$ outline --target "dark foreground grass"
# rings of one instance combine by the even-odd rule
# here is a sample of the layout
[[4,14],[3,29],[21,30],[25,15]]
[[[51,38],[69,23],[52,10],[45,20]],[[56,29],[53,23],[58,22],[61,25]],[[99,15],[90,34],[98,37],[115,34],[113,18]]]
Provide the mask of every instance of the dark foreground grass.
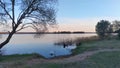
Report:
[[38,58],[42,57],[43,59],[43,57],[35,53],[33,54],[20,54],[22,55],[18,54],[10,55],[6,55],[0,56],[0,62],[7,61],[15,61],[24,60],[29,59],[27,60],[34,58]]
[[111,52],[102,52],[94,55],[82,62],[82,63],[84,66],[84,68],[119,68],[120,66],[120,51],[115,51]]
[[[42,67],[45,68],[119,68],[120,66],[120,51],[115,51],[113,52],[103,52],[96,54],[85,60],[80,62],[71,63],[61,64],[49,64],[51,65],[46,64],[44,64],[46,65]],[[36,66],[41,66],[39,65],[33,65]]]
[[23,63],[25,64],[21,63],[20,65],[16,64],[14,64],[16,65],[11,67],[10,65],[9,68],[119,68],[120,66],[120,61],[119,63],[120,59],[120,51],[114,51],[112,52],[101,52],[97,54],[92,55],[94,56],[89,57],[86,59],[82,61],[71,63],[46,63],[48,62],[44,63],[37,63],[33,64],[29,65],[31,64],[27,64]]

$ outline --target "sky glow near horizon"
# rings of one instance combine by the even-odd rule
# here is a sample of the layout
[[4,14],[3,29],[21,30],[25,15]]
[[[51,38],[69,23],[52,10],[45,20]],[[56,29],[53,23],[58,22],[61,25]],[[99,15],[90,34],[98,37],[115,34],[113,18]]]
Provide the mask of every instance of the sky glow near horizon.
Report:
[[119,9],[120,3],[119,5],[120,1],[120,0],[57,0],[59,1],[57,15],[57,19],[58,27],[57,29],[53,28],[49,30],[52,31],[85,31],[94,32],[95,30],[95,25],[96,25],[98,21],[103,20],[109,20],[111,22],[115,20],[119,20],[120,18],[120,7]]

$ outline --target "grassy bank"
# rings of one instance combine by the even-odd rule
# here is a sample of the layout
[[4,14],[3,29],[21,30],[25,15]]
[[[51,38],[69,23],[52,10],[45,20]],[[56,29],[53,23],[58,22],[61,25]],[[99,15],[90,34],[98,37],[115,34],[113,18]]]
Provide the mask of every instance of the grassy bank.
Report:
[[22,62],[17,62],[11,63],[7,64],[9,63],[1,64],[0,63],[1,68],[4,67],[2,68],[7,68],[5,67],[10,68],[119,68],[120,66],[120,61],[119,63],[120,59],[120,51],[116,51],[112,52],[101,52],[94,55],[82,61],[71,63],[48,63],[50,62],[42,63],[37,62],[39,63],[31,63],[33,64]]
[[85,52],[86,51],[93,51],[101,49],[120,49],[120,40],[114,39],[107,40],[106,38],[106,40],[102,40],[92,41],[82,43],[82,45],[78,45],[76,49],[73,50],[73,54],[76,54],[74,55]]
[[0,62],[4,62],[9,61],[10,62],[11,61],[15,61],[16,62],[20,60],[20,61],[29,60],[35,58],[43,58],[43,57],[37,54],[24,54],[18,55],[20,54],[17,54],[13,55],[6,55],[0,56]]

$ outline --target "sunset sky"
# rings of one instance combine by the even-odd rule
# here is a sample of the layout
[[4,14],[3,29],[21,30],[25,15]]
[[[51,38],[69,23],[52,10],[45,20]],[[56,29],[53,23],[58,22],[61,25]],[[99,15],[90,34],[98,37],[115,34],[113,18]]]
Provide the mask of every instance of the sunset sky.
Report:
[[59,2],[57,6],[57,20],[58,26],[57,30],[56,28],[49,30],[52,31],[50,30],[55,31],[88,31],[92,32],[95,31],[95,26],[97,23],[99,21],[103,19],[104,20],[108,20],[112,22],[114,20],[119,20],[120,18],[120,0],[58,0]]

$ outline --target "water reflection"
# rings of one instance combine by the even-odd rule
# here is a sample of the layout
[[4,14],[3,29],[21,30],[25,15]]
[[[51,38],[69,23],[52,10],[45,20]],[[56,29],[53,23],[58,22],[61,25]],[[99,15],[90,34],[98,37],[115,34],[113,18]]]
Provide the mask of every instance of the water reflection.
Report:
[[54,45],[60,46],[64,46],[62,47],[65,48],[69,46],[73,46],[74,43],[72,39],[65,39],[67,40],[62,39],[64,40],[60,40],[54,43]]
[[0,40],[2,38],[2,34],[0,34]]
[[38,33],[34,34],[34,38],[39,38],[44,37],[45,34],[41,34],[39,33],[37,34]]
[[[11,43],[9,43],[1,49],[4,50],[4,55],[19,54],[26,54],[37,53],[45,57],[46,58],[50,58],[58,56],[66,55],[70,55],[72,53],[71,50],[77,47],[74,45],[76,44],[72,43],[72,41],[73,40],[78,37],[82,37],[86,36],[87,37],[97,35],[95,34],[89,34],[91,35],[86,34],[82,35],[84,34],[80,35],[82,34],[45,34],[43,35],[39,38],[34,38],[34,34],[15,34],[12,38],[10,42]],[[62,40],[70,39],[71,40],[67,41],[67,44],[60,43],[56,43],[56,41],[63,39]],[[1,39],[0,38],[0,42],[1,42],[5,39],[7,35],[3,35]]]

